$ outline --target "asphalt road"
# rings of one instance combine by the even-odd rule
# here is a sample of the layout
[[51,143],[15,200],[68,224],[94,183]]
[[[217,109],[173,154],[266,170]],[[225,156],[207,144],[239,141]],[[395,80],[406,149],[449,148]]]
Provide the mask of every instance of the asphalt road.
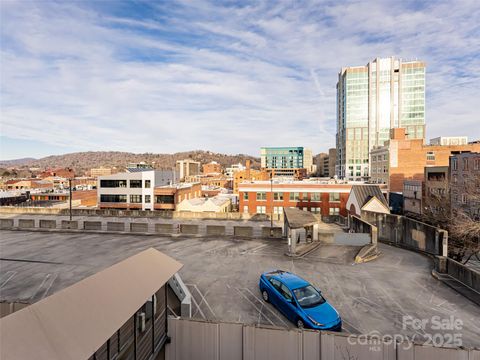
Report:
[[[400,334],[419,341],[437,333],[446,334],[460,334],[463,346],[480,346],[480,308],[450,288],[434,279],[430,273],[432,266],[430,259],[420,254],[380,244],[381,257],[373,262],[358,265],[353,263],[353,257],[358,249],[344,246],[324,246],[302,258],[293,260],[285,256],[286,243],[282,241],[264,240],[244,240],[225,238],[176,238],[155,236],[14,231],[0,231],[0,300],[34,302],[146,248],[154,247],[185,264],[180,274],[194,297],[193,314],[195,318],[286,327],[294,327],[276,309],[262,301],[258,288],[258,279],[261,272],[278,268],[294,272],[315,284],[338,310],[343,318],[345,332],[394,335]],[[459,319],[462,324],[460,329],[432,329],[433,316],[442,321]],[[403,324],[404,316],[427,321],[424,327],[419,328],[410,322]]]

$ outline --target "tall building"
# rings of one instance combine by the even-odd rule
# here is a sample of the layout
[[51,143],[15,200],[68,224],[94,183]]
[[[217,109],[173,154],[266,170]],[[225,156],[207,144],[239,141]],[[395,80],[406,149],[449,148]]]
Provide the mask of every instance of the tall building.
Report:
[[365,66],[341,68],[337,84],[337,151],[336,174],[341,178],[352,180],[364,180],[370,177],[369,157],[370,151],[377,146],[381,146],[389,139],[390,129],[399,127],[406,128],[408,139],[425,139],[425,63],[421,61],[404,61],[393,57],[389,58],[377,58]]
[[311,150],[303,147],[261,147],[261,165],[262,169],[266,169],[273,172],[275,176],[295,177],[299,173],[298,169],[305,169],[305,172],[311,173],[315,171],[315,167],[313,163],[313,158]]
[[183,181],[186,177],[191,176],[198,175],[201,173],[200,166],[200,162],[195,161],[190,159],[186,159],[184,160],[177,160],[176,163],[176,171],[178,172],[180,180]]

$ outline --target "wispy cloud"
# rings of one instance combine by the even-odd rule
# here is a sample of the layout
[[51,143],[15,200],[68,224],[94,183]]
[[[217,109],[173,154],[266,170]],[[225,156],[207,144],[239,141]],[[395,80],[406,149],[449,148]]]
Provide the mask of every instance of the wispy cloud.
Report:
[[[480,121],[476,108],[480,77],[480,8],[476,1],[397,2],[391,1],[257,2],[239,5],[220,5],[209,2],[101,2],[86,3],[2,1],[1,9],[1,133],[8,138],[43,141],[47,151],[49,144],[75,150],[110,150],[169,152],[195,149],[256,154],[261,145],[305,145],[318,152],[335,145],[335,86],[339,69],[343,66],[362,65],[378,56],[396,56],[409,59],[418,58],[427,61],[427,129],[429,137],[466,134],[473,138],[480,138]],[[15,156],[15,148],[2,149],[2,158]]]

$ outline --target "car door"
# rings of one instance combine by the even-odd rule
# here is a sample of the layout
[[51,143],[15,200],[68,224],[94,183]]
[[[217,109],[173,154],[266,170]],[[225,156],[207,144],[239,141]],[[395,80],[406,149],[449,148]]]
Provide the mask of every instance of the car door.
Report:
[[281,287],[281,282],[274,278],[269,278],[269,281],[271,285],[272,290],[269,292],[270,298],[270,302],[278,308],[280,303],[282,302]]
[[282,297],[281,305],[278,306],[282,308],[280,309],[288,319],[294,322],[296,320],[297,316],[297,309],[295,301],[293,297],[292,293],[285,284],[281,283],[281,287],[280,290]]

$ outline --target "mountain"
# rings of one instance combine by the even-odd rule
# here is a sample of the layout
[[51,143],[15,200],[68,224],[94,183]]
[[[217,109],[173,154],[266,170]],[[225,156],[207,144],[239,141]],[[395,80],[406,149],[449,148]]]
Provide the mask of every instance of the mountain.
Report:
[[37,167],[41,169],[56,168],[71,168],[75,170],[76,174],[80,175],[88,169],[100,167],[111,167],[124,168],[130,163],[144,162],[152,165],[156,168],[170,168],[174,166],[177,160],[190,159],[201,162],[203,164],[213,161],[215,161],[225,167],[238,163],[244,164],[247,159],[251,160],[253,168],[260,168],[260,159],[246,154],[229,155],[200,150],[184,152],[170,154],[162,154],[148,153],[138,154],[127,152],[99,151],[97,152],[80,152],[50,156],[39,159],[28,158],[5,161],[0,161],[0,168],[13,167]]

